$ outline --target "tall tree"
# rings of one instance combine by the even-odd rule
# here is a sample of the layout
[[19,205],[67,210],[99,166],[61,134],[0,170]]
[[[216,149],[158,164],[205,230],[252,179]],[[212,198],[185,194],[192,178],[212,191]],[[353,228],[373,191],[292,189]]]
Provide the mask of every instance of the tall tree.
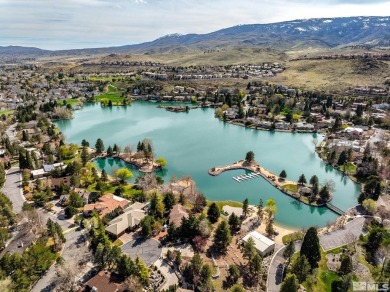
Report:
[[176,204],[176,200],[174,194],[170,192],[169,192],[164,195],[164,197],[163,202],[166,210],[170,211],[175,204]]
[[321,258],[319,239],[317,233],[317,229],[314,227],[310,227],[306,233],[303,240],[300,252],[300,255],[306,257],[311,267],[311,269],[317,268],[318,266],[318,262]]
[[222,221],[218,226],[215,233],[214,238],[213,244],[215,248],[216,251],[220,252],[225,253],[227,249],[227,247],[231,242],[232,238],[229,227],[228,226],[226,222],[227,221]]
[[96,153],[99,154],[101,154],[104,150],[105,149],[103,141],[101,138],[98,138],[95,144]]
[[257,212],[258,220],[261,221],[263,217],[263,202],[261,198],[259,201],[259,203],[257,207]]
[[82,149],[81,154],[81,158],[82,164],[84,167],[89,160],[89,155],[88,150],[86,146],[85,145]]
[[304,174],[301,174],[301,175],[298,180],[298,183],[302,185],[306,184],[306,182],[307,182]]
[[310,181],[309,181],[312,186],[314,186],[314,185],[319,183],[318,177],[315,175],[313,175],[310,179]]
[[303,255],[299,257],[298,258],[292,265],[291,272],[296,275],[299,282],[300,283],[304,282],[307,276],[310,271],[311,267],[308,261],[304,255]]
[[249,202],[247,197],[243,202],[243,204],[242,208],[244,217],[246,218],[248,214],[249,210]]
[[113,154],[113,149],[110,145],[107,149],[107,154],[108,156],[112,156]]
[[233,234],[240,230],[241,226],[242,223],[240,218],[233,212],[229,217],[228,222],[230,226],[231,231]]
[[89,147],[89,142],[84,139],[83,139],[81,143],[81,146],[84,147]]
[[254,161],[255,155],[253,151],[250,151],[246,153],[246,155],[245,159],[248,163],[252,163],[250,162]]
[[131,171],[129,169],[125,168],[122,168],[117,170],[116,175],[120,180],[121,183],[124,183],[125,181],[125,180],[129,179],[134,176],[133,175]]
[[285,170],[282,170],[279,176],[284,179],[287,177],[287,174]]
[[288,262],[289,264],[292,256],[295,252],[295,245],[293,241],[290,241],[286,247],[283,253],[283,257],[286,259],[288,259]]
[[101,179],[104,183],[108,181],[108,176],[105,170],[103,168],[101,174]]
[[354,271],[353,270],[352,260],[350,256],[345,254],[342,254],[340,260],[340,267],[338,271],[340,275],[344,276]]
[[220,211],[216,203],[214,201],[209,207],[208,211],[207,212],[208,219],[209,219],[211,223],[213,223],[217,222],[220,216]]
[[289,274],[284,280],[282,283],[280,290],[280,292],[297,292],[299,287],[299,285],[297,277],[293,274]]

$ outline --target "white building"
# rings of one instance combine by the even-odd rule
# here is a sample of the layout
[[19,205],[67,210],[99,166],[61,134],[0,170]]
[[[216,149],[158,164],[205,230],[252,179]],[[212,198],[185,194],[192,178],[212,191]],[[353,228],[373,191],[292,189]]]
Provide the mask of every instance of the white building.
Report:
[[244,242],[248,242],[249,238],[252,238],[255,244],[256,249],[262,257],[264,257],[270,254],[274,251],[275,246],[275,242],[272,240],[264,236],[256,231],[249,232],[243,239]]

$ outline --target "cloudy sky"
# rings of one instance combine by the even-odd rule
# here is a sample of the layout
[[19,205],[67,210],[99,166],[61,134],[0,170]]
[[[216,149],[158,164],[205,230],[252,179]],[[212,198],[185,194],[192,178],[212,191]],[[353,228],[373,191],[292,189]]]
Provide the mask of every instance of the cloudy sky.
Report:
[[152,40],[167,34],[207,33],[223,28],[241,24],[278,22],[279,21],[317,17],[370,16],[390,16],[390,0],[213,0],[0,0],[0,46],[15,45],[40,47],[46,49],[66,49],[96,47],[115,46],[138,43]]

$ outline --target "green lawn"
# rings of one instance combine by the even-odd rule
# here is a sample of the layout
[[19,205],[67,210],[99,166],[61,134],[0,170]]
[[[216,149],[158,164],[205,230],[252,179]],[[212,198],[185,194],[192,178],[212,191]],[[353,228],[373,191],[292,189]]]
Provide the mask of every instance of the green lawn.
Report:
[[285,184],[287,185],[283,185],[282,188],[285,190],[289,191],[293,193],[297,193],[298,191],[298,186],[294,184]]
[[348,174],[354,175],[356,172],[356,170],[357,166],[352,163],[348,163],[344,168],[344,166],[340,166],[340,170],[344,171]]
[[222,211],[223,206],[228,206],[242,208],[243,204],[239,202],[233,201],[207,201],[207,206],[209,206],[214,202],[216,203],[220,211],[221,209]]
[[0,115],[4,115],[3,114],[7,116],[14,113],[14,110],[2,110],[1,112],[0,110]]
[[293,241],[302,240],[304,236],[303,232],[299,231],[283,236],[282,241],[284,242],[282,243],[286,245],[290,242]]
[[113,92],[108,92],[100,95],[96,97],[97,101],[101,101],[103,99],[107,99],[112,101],[114,105],[117,104],[122,104],[123,99],[126,99],[120,95],[123,93],[119,91],[115,91]]
[[66,99],[67,104],[71,104],[72,106],[78,104],[80,102],[79,99],[75,98],[77,99]]

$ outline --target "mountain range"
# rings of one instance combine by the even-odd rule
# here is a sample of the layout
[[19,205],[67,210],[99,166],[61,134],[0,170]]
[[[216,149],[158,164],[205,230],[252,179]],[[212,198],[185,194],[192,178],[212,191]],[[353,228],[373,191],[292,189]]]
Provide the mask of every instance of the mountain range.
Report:
[[361,45],[368,47],[390,47],[390,16],[388,17],[356,17],[309,19],[297,20],[266,24],[254,24],[240,25],[205,34],[188,34],[184,35],[174,34],[168,35],[149,42],[138,44],[115,47],[53,51],[43,50],[36,48],[12,46],[0,47],[0,55],[26,55],[30,56],[92,54],[103,53],[145,53],[149,54],[171,52],[173,50],[185,52],[187,50],[207,50],[220,49],[228,47],[263,47],[285,50],[291,50],[309,47],[330,48]]

